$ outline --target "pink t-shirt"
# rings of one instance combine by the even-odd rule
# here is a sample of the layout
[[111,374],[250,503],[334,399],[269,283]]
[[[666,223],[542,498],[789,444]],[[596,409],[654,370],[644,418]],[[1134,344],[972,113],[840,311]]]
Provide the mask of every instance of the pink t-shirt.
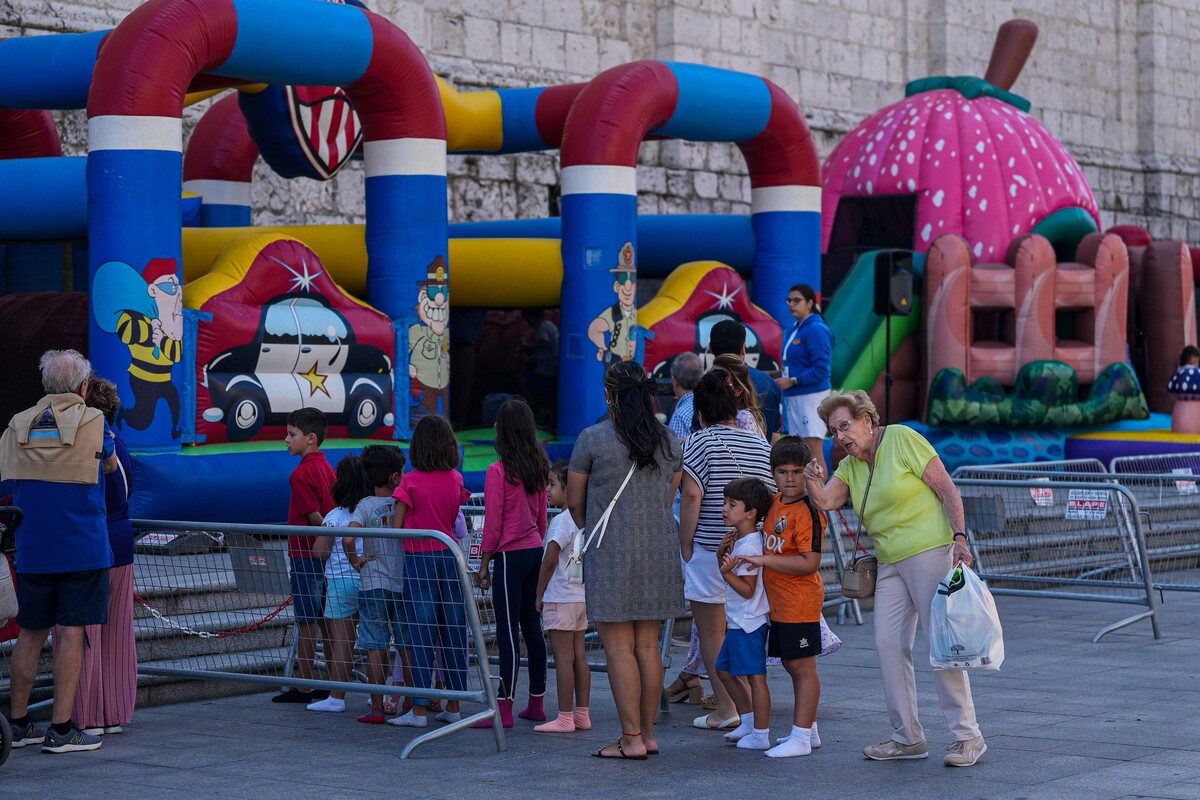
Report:
[[[465,487],[461,473],[455,470],[424,472],[415,470],[405,474],[393,495],[396,500],[409,507],[402,526],[407,529],[430,529],[439,531],[455,538],[455,524],[461,505],[470,498],[470,493]],[[429,539],[417,540],[407,540],[403,542],[405,553],[430,552],[447,549],[442,543]]]
[[482,549],[489,553],[505,552],[542,547],[547,526],[548,508],[547,492],[545,488],[534,494],[527,493],[522,483],[513,484],[507,480],[501,462],[497,461],[487,468],[485,479],[485,516]]

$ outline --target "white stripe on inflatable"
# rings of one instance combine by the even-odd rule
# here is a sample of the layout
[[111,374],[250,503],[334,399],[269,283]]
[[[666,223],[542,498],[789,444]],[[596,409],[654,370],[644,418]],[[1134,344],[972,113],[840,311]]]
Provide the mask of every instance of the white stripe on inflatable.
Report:
[[446,176],[447,145],[444,139],[403,138],[390,140],[370,141],[364,143],[364,163],[366,177],[430,175],[435,176]]
[[251,203],[251,182],[211,179],[194,179],[183,182],[183,190],[200,195],[205,205],[221,205],[249,207]]
[[809,186],[790,185],[786,186],[765,187],[752,189],[751,214],[784,211],[820,212],[822,203],[820,186]]
[[182,120],[175,117],[107,115],[90,118],[88,124],[88,152],[119,150],[138,150],[182,152]]
[[563,168],[561,172],[562,195],[585,194],[612,194],[633,196],[637,195],[636,171],[635,167],[601,165],[580,165]]

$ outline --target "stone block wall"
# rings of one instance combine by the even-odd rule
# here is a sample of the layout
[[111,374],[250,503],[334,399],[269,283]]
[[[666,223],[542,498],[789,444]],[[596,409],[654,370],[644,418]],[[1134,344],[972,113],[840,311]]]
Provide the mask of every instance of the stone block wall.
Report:
[[[692,61],[759,74],[775,81],[802,105],[823,156],[865,115],[900,98],[906,81],[933,74],[983,75],[997,26],[1008,18],[1025,17],[1039,23],[1041,39],[1013,90],[1033,101],[1033,112],[1073,151],[1092,183],[1106,224],[1145,224],[1157,238],[1180,238],[1200,244],[1195,198],[1200,188],[1200,89],[1200,51],[1191,45],[1200,37],[1200,17],[1193,0],[783,0],[368,0],[368,5],[400,25],[426,53],[434,69],[462,90],[580,82],[613,65],[644,58]],[[733,145],[650,141],[640,149],[639,209],[647,213],[747,212],[750,188],[741,156]],[[449,162],[452,221],[545,216],[558,174],[555,153],[498,157],[452,156]],[[259,165],[253,194],[259,223],[316,223],[363,220],[362,170],[354,167],[327,184],[283,181]],[[137,4],[131,0],[0,0],[0,37],[86,31],[115,26]],[[84,153],[86,129],[81,112],[63,112],[59,119],[66,150]],[[205,107],[203,103],[186,114],[192,124]]]

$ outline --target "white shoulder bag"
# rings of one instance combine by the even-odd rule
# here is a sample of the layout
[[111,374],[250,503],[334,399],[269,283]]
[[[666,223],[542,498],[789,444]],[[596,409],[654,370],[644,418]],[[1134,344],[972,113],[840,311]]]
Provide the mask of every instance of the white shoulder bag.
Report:
[[600,547],[612,513],[619,498],[629,482],[637,467],[636,461],[631,467],[624,480],[602,515],[593,527],[585,542],[583,529],[576,534],[571,554],[566,567],[566,577],[569,583],[584,584],[583,559],[585,554],[595,540],[595,547]]

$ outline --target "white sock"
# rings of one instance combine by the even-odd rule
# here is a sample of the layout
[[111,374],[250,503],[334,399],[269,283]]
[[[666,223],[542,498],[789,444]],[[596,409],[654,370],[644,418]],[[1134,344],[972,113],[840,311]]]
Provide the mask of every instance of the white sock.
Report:
[[[816,721],[814,721],[811,730],[811,738],[810,743],[813,750],[820,748],[822,743],[818,733],[818,726]],[[787,736],[780,737],[775,740],[775,744],[783,744],[790,738],[790,734]]]
[[791,735],[782,743],[768,751],[766,755],[773,758],[782,758],[808,755],[812,752],[811,741],[811,729],[801,727],[793,725]]
[[456,712],[442,711],[436,715],[437,721],[445,723],[456,722],[461,720],[462,716],[460,712]]
[[317,701],[310,703],[306,706],[307,710],[317,712],[325,712],[338,713],[346,711],[346,704],[344,699],[335,698],[331,696],[323,700]]
[[766,750],[770,748],[769,729],[760,729],[754,728],[750,734],[738,741],[737,746],[739,749],[760,750]]
[[402,727],[409,727],[424,728],[429,724],[426,716],[418,716],[411,710],[401,716],[395,717],[387,720],[387,724]]
[[726,742],[732,743],[736,743],[746,736],[750,735],[754,731],[753,722],[753,712],[740,715],[740,723],[737,728],[723,735]]

